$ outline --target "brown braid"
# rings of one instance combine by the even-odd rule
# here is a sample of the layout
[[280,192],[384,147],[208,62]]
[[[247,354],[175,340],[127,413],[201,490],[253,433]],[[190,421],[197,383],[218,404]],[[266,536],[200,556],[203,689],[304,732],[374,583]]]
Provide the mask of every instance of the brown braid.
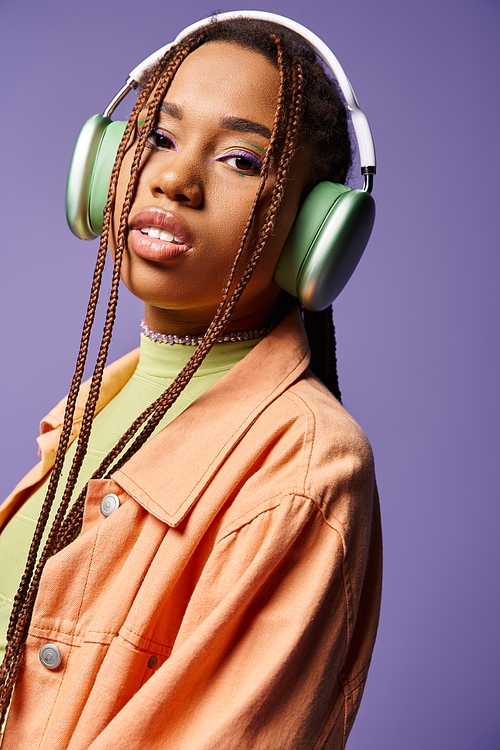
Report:
[[[296,121],[297,125],[293,131],[289,131],[283,152],[282,164],[278,169],[276,181],[271,199],[257,245],[243,276],[226,306],[226,301],[253,221],[256,209],[268,176],[268,168],[282,128],[285,104],[286,74],[282,62],[282,50],[279,38],[274,38],[278,49],[278,61],[280,81],[277,109],[270,142],[263,162],[259,187],[253,202],[250,214],[217,311],[203,339],[190,359],[166,391],[137,418],[110,453],[104,459],[92,478],[102,478],[111,465],[122,452],[127,444],[144,424],[143,429],[127,451],[113,467],[113,472],[124,464],[147,440],[167,411],[177,399],[229,322],[233,310],[249,280],[271,230],[283,195],[287,170],[297,142],[298,123],[300,119],[296,112],[289,119]],[[58,547],[60,549],[70,542],[81,523],[86,492],[84,488],[74,505]],[[298,103],[294,109],[300,110],[302,93],[299,87],[297,93]],[[295,95],[292,91],[292,103]]]
[[[87,355],[91,329],[94,321],[106,255],[111,218],[116,196],[116,187],[121,164],[140,111],[157,82],[157,76],[153,76],[149,85],[141,92],[126,128],[118,150],[111,176],[108,198],[104,212],[103,228],[75,372],[67,401],[62,430],[54,467],[28,556],[27,565],[15,598],[8,629],[6,653],[0,671],[0,727],[2,726],[21,662],[29,624],[44,565],[54,550],[57,536],[65,515],[85,455],[115,318],[122,256],[125,243],[128,213],[132,202],[139,171],[140,158],[145,147],[148,129],[139,141],[131,170],[132,175],[128,186],[120,223],[111,291],[101,344],[84,412],[79,440],[61,503],[36,569],[33,574],[43,534],[54,499],[71,433],[74,411]],[[164,94],[178,67],[194,46],[190,43],[169,52],[168,56],[173,58],[164,73],[162,85],[153,96],[147,116],[151,126]]]
[[[19,623],[20,607],[24,604],[27,590],[29,586],[42,536],[58,484],[64,458],[71,432],[73,417],[77,394],[80,386],[87,354],[91,328],[93,323],[104,266],[107,248],[107,241],[109,230],[109,221],[103,228],[99,249],[81,341],[75,372],[67,400],[64,417],[62,431],[54,466],[51,476],[47,493],[38,522],[28,558],[28,562],[18,591],[15,598],[10,620],[7,640],[9,640]],[[111,188],[106,208],[106,212],[110,215],[114,203],[115,191]],[[118,172],[115,167],[111,182],[114,189]],[[148,96],[146,91],[144,98]]]
[[303,318],[311,349],[311,357],[310,366],[313,371],[324,383],[338,400],[342,403],[337,371],[336,347],[335,330],[332,315],[332,308],[330,306],[321,312],[313,312],[303,309]]
[[[39,527],[47,520],[44,516],[44,510],[51,510],[47,506],[52,503],[70,435],[76,399],[81,382],[90,338],[90,332],[93,322],[107,249],[107,242],[109,231],[109,221],[104,225],[91,289],[91,293],[81,339],[81,344],[74,376],[67,400],[63,424],[62,432],[45,502],[39,521]],[[105,211],[110,216],[114,204],[116,180],[119,172],[119,164],[115,164],[111,180],[111,187]],[[133,126],[130,126],[125,133],[123,140],[125,143]],[[118,153],[117,162],[121,161],[121,157],[125,147],[121,147]],[[27,570],[23,578],[30,577],[34,565],[31,565],[31,570]],[[15,600],[12,620],[17,614]],[[147,90],[141,98],[142,101],[147,98],[148,92]],[[36,543],[39,529],[37,528],[34,540]],[[40,535],[44,532],[42,527]]]
[[[134,199],[141,159],[149,132],[155,121],[159,107],[178,67],[188,54],[200,44],[201,36],[187,40],[171,49],[149,79],[137,101],[119,147],[112,174],[99,250],[75,373],[68,397],[60,443],[48,490],[30,551],[27,566],[15,601],[8,632],[6,653],[0,674],[2,688],[0,704],[2,724],[21,663],[25,640],[43,567],[49,556],[69,543],[81,525],[86,488],[82,492],[67,515],[72,493],[86,452],[116,312],[121,263],[126,243],[129,213]],[[284,192],[289,167],[298,143],[303,109],[303,78],[301,62],[294,58],[290,72],[283,60],[282,40],[272,34],[277,50],[277,65],[280,77],[279,97],[273,131],[263,164],[258,190],[217,311],[202,341],[189,361],[165,393],[140,415],[95,472],[92,478],[100,478],[121,466],[142,446],[187,384],[226,326],[260,258],[267,240],[272,231]],[[149,100],[147,118],[138,140],[120,218],[112,284],[101,344],[84,413],[77,448],[61,503],[36,570],[35,565],[42,537],[56,491],[71,433],[73,416],[88,349],[91,328],[94,320],[116,194],[117,181],[124,155],[136,126],[139,112]],[[255,247],[240,280],[234,285],[237,268],[245,250],[258,205],[268,177],[269,164],[286,120],[285,140],[270,203]],[[291,90],[287,115],[285,119],[287,84],[291,77]],[[139,430],[138,435],[126,451],[126,446]]]
[[[259,19],[241,18],[217,21],[205,28],[205,41],[224,41],[234,43],[259,52],[276,65],[276,47],[269,42],[273,32],[280,36],[285,53],[285,62],[290,65],[294,57],[300,57],[305,93],[302,110],[301,142],[310,156],[311,170],[303,192],[303,198],[319,181],[345,182],[352,164],[352,147],[349,133],[347,111],[335,81],[328,77],[323,66],[304,38],[287,29]],[[319,329],[310,320],[306,327],[312,352],[311,367],[337,397],[339,396],[334,328],[326,312],[322,316],[313,318],[318,321]]]
[[[258,241],[245,270],[224,310],[220,306],[204,338],[191,358],[172,384],[158,400],[158,404],[144,429],[130,448],[113,468],[115,470],[125,463],[144,443],[190,379],[228,323],[235,307],[251,277],[274,225],[276,215],[284,193],[287,172],[296,147],[300,122],[300,112],[302,93],[300,82],[300,63],[296,61],[293,72],[292,109],[289,120],[292,128],[288,129],[281,162],[279,166],[271,200]],[[229,278],[233,277],[239,255],[236,257]],[[249,222],[252,222],[257,205],[255,200]],[[266,164],[269,164],[271,148],[267,149]]]

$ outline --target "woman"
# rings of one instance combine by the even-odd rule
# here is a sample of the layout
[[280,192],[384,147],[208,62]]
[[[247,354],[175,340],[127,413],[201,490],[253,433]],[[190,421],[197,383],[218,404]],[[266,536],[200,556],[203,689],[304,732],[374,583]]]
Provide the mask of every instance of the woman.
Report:
[[[345,111],[338,94],[302,38],[272,23],[246,19],[214,22],[176,44],[146,77],[118,151],[104,214],[100,253],[75,377],[67,400],[42,423],[42,462],[15,491],[7,506],[12,519],[1,536],[6,549],[19,546],[15,511],[21,506],[41,517],[11,617],[2,674],[4,713],[15,683],[2,749],[61,748],[343,748],[361,697],[376,630],[380,590],[380,537],[371,453],[366,438],[325,385],[335,387],[329,359],[313,354],[326,385],[308,369],[309,347],[297,306],[274,282],[274,270],[303,198],[319,180],[344,181],[351,162]],[[103,371],[112,327],[119,277],[146,305],[139,363],[137,351]],[[107,243],[116,263],[105,334],[92,381],[78,393]],[[56,493],[58,510],[35,573],[37,549]],[[312,318],[310,339],[318,335],[318,319]],[[166,340],[187,340],[189,346],[165,345]]]

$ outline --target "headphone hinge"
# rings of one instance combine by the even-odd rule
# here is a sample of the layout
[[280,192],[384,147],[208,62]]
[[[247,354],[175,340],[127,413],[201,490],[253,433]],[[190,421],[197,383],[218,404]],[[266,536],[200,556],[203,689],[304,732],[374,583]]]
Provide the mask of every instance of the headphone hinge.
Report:
[[[364,180],[363,191],[371,194],[373,187],[374,168],[363,168],[362,172],[364,175]],[[373,170],[369,172],[363,170],[369,170],[367,169]]]
[[109,118],[119,104],[130,91],[138,85],[136,82],[129,79],[125,85],[120,90],[115,96],[105,110],[103,114],[104,116]]

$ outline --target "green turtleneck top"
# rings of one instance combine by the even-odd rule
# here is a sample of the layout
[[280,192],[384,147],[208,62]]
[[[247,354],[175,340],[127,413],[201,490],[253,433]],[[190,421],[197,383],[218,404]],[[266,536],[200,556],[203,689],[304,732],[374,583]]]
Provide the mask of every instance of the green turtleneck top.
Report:
[[[133,421],[169,386],[194,352],[193,346],[161,344],[141,335],[139,363],[133,375],[123,388],[95,417],[87,451],[73,495],[74,499],[110,450],[111,450]],[[6,526],[0,536],[0,662],[6,645],[6,632],[15,594],[25,567],[28,551],[49,481],[49,475],[45,481],[34,493]],[[239,361],[258,343],[259,338],[247,341],[216,344],[209,353],[187,386],[153,432],[153,436],[168,424]],[[47,534],[59,504],[77,444],[76,439],[68,449],[55,500],[46,530]]]

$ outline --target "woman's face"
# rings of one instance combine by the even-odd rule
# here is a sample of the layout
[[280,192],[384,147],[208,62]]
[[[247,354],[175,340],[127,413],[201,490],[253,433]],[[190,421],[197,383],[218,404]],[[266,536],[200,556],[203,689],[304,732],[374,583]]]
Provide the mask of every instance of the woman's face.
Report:
[[[210,42],[191,53],[181,65],[165,97],[155,130],[151,133],[141,168],[136,195],[129,217],[128,246],[123,260],[122,277],[129,290],[146,303],[146,321],[153,330],[183,334],[204,332],[212,319],[243,234],[259,183],[260,168],[274,123],[279,84],[277,69],[259,53],[234,44]],[[300,151],[290,171],[287,187],[275,226],[249,284],[235,310],[228,330],[244,330],[265,324],[276,301],[279,290],[273,279],[274,269],[285,240],[294,220],[307,176],[308,162],[304,151]],[[134,150],[133,145],[126,153],[118,183],[117,202],[110,243],[113,248]],[[250,237],[255,240],[270,200],[276,172],[271,171],[259,204]],[[144,110],[138,121],[146,117]]]

